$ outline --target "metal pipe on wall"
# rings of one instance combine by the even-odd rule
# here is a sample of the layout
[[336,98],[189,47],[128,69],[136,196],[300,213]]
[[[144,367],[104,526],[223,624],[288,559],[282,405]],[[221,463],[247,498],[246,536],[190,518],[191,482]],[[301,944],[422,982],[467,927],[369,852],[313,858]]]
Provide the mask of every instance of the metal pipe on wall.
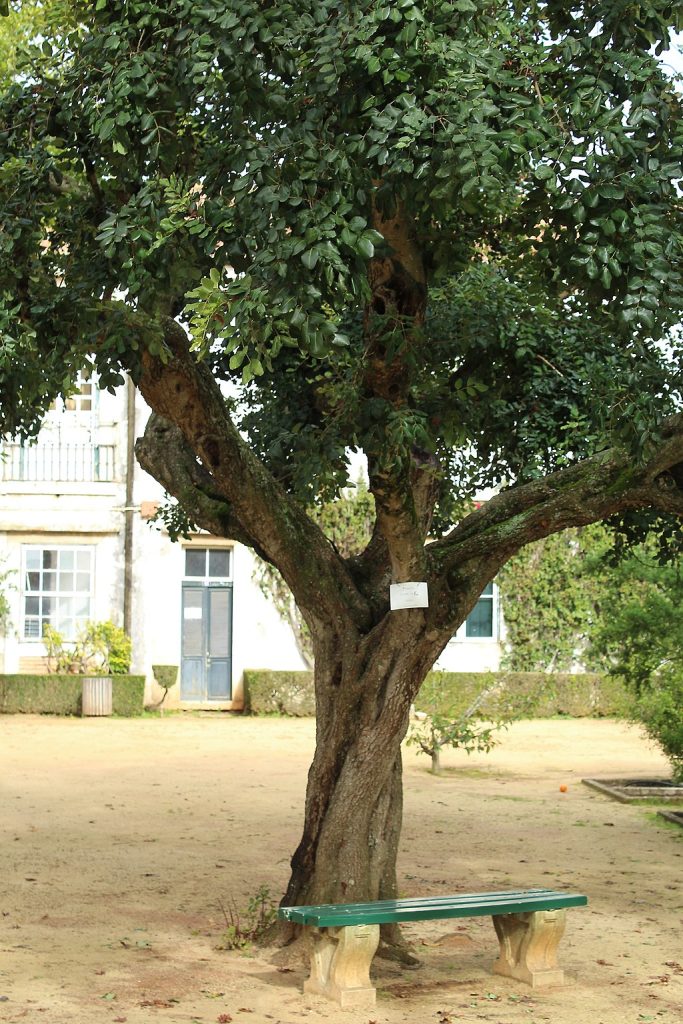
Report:
[[129,376],[126,382],[126,459],[125,482],[126,489],[125,504],[124,548],[123,628],[128,636],[132,635],[133,566],[133,540],[134,514],[133,501],[135,458],[135,385]]

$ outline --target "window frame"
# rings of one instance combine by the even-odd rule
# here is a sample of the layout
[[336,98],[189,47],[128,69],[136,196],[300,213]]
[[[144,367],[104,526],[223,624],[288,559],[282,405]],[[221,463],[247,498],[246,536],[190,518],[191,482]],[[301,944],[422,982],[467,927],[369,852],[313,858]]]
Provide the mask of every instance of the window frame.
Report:
[[[192,544],[183,547],[183,581],[189,583],[199,583],[206,585],[213,583],[233,582],[233,547],[207,544]],[[228,575],[210,575],[210,557],[212,552],[226,552],[228,559]],[[201,551],[205,552],[204,565],[204,575],[187,575],[187,559],[188,553],[197,553]]]
[[482,636],[473,636],[467,634],[467,626],[471,613],[457,630],[450,642],[461,642],[469,644],[496,643],[500,642],[500,611],[499,588],[493,580],[488,586],[492,587],[490,595],[486,594],[486,587],[478,599],[476,607],[482,600],[491,601],[492,611],[491,609],[492,631],[490,635]]
[[[44,643],[44,625],[48,624],[62,633],[64,640],[70,642],[75,640],[79,629],[93,617],[95,573],[95,546],[80,544],[24,544],[21,550],[21,643]],[[68,616],[71,626],[68,632],[59,629],[60,617],[60,601],[83,599],[87,604],[87,612],[80,614],[72,612]],[[77,577],[82,574],[88,574],[88,590],[76,588]],[[60,589],[60,575],[72,577],[72,589]],[[55,586],[51,590],[45,587],[45,575],[49,573],[55,576]],[[47,552],[57,555],[54,567],[43,564]],[[63,554],[74,554],[73,566],[67,567],[60,559]],[[39,575],[38,588],[32,589],[29,585],[29,573]],[[38,567],[29,566],[29,554],[38,552]],[[78,554],[88,554],[88,567],[78,565]],[[37,600],[37,612],[28,612],[28,599]],[[37,623],[38,632],[31,634],[26,631],[29,622]],[[51,601],[53,606],[48,613],[44,612],[44,601]]]

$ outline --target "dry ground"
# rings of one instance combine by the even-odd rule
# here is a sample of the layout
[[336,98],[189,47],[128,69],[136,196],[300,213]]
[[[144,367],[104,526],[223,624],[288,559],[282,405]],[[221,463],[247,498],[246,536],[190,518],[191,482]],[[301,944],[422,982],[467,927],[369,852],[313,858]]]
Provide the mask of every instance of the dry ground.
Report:
[[373,968],[380,995],[375,1012],[344,1012],[321,998],[300,995],[305,968],[272,949],[229,952],[218,949],[225,926],[222,908],[242,907],[261,884],[280,894],[301,826],[303,795],[314,735],[313,722],[216,716],[168,715],[158,720],[68,719],[22,716],[0,718],[0,1021],[45,1024],[232,1022],[236,1024],[294,1024],[304,1018],[329,1024],[490,1022],[494,1024],[633,1024],[683,1021],[683,830],[655,818],[654,809],[617,804],[579,784],[582,776],[666,773],[666,762],[633,729],[607,721],[554,721],[516,724],[489,756],[446,755],[447,774],[437,779],[427,772],[428,760],[409,750],[406,756],[405,811],[399,882],[405,896],[544,885],[588,893],[589,907],[570,911],[560,959],[576,979],[570,987],[541,994],[488,973],[497,945],[489,918],[414,925],[409,934],[424,965],[411,973],[378,959]]

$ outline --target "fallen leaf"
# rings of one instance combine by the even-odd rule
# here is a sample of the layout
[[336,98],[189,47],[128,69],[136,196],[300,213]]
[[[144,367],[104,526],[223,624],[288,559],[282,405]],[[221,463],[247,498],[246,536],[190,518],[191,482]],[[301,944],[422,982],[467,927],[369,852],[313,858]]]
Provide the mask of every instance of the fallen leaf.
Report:
[[229,1024],[232,1020],[232,1016],[229,1014],[220,1014],[217,1019],[218,1024]]

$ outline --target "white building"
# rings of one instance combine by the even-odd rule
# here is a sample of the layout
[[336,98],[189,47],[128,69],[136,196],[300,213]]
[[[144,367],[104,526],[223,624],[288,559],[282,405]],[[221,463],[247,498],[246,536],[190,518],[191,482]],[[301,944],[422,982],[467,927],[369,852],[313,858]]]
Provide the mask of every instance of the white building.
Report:
[[[41,639],[44,623],[49,623],[71,640],[86,620],[110,620],[127,629],[133,640],[132,672],[146,676],[146,702],[158,701],[163,693],[153,681],[152,665],[179,665],[179,684],[171,692],[166,706],[224,709],[240,709],[243,698],[242,676],[245,669],[304,669],[290,630],[253,581],[254,557],[243,545],[203,534],[172,544],[166,532],[149,522],[163,494],[158,484],[138,467],[133,455],[134,438],[142,432],[149,410],[130,385],[111,396],[84,379],[78,394],[51,411],[35,445],[4,444],[0,473],[0,570],[10,570],[10,625],[0,643],[0,670],[6,673],[47,671],[45,649]],[[461,671],[496,669],[499,661],[497,592],[491,586],[439,660],[438,667]]]

